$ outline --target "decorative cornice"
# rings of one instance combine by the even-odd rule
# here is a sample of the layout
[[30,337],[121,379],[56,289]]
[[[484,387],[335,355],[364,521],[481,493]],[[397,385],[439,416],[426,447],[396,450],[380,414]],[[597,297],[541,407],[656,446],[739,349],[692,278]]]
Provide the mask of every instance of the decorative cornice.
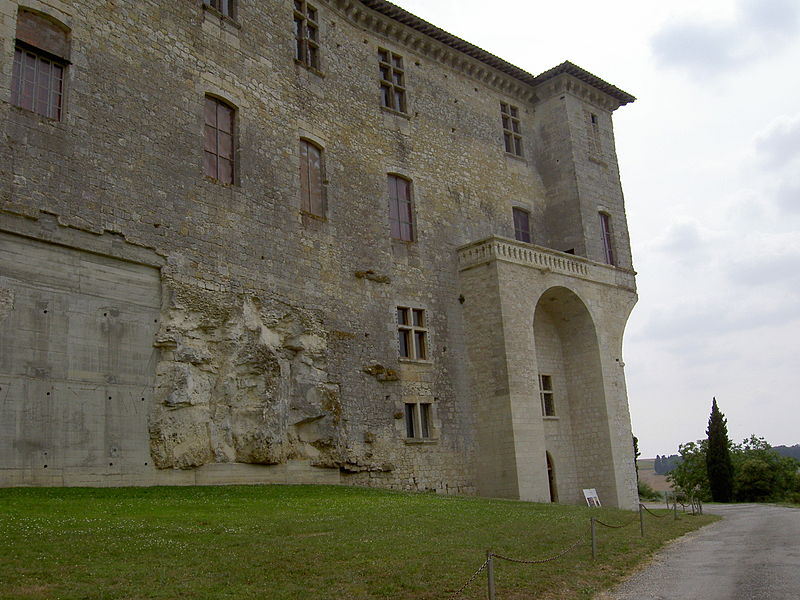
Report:
[[[466,41],[443,30],[386,0],[323,0],[335,6],[349,18],[360,25],[447,65],[504,93],[516,96],[528,101],[534,101],[554,88],[539,89],[546,84],[552,84],[559,78],[564,91],[571,92],[610,110],[635,101],[635,97],[568,61],[535,76],[496,56]],[[377,17],[376,13],[392,20],[396,25]]]

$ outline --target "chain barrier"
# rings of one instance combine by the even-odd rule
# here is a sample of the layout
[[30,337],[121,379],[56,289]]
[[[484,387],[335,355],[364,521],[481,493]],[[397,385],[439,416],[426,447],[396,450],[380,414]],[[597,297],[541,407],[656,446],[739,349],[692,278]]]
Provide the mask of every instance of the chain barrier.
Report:
[[656,514],[643,504],[639,505],[648,513],[656,518],[663,518],[669,515],[664,514],[666,515],[660,515]]
[[585,538],[581,538],[571,545],[559,553],[545,559],[531,560],[516,559],[493,553],[492,556],[499,559],[514,563],[523,564],[544,564],[558,559],[575,549],[581,544],[585,542]]
[[485,570],[490,560],[490,557],[487,557],[483,564],[479,567],[461,588],[448,597],[448,600],[451,600],[459,596],[476,578],[481,572]]
[[602,525],[608,528],[616,529],[620,529],[628,526],[639,520],[638,516],[632,520],[628,522],[621,525],[613,525],[605,523],[595,518],[595,522],[600,525]]
[[[529,560],[513,558],[491,552],[487,552],[487,558],[483,563],[461,587],[447,598],[452,600],[461,595],[466,588],[470,586],[481,573],[489,567],[488,575],[489,579],[490,596],[493,595],[494,588],[493,571],[491,566],[493,558],[513,563],[531,565],[548,563],[556,560],[564,556],[577,548],[587,540],[584,536],[560,552],[552,556],[542,559]],[[606,523],[595,518],[592,519],[592,557],[595,558],[596,552],[596,540],[594,530],[594,524],[598,524],[610,529],[621,529],[641,520],[641,512],[636,517],[626,523],[619,525],[614,525]],[[644,509],[648,513],[657,518],[663,518],[669,515],[660,515],[656,514],[644,505],[640,503],[640,509]],[[644,529],[642,529],[642,534],[644,537]]]

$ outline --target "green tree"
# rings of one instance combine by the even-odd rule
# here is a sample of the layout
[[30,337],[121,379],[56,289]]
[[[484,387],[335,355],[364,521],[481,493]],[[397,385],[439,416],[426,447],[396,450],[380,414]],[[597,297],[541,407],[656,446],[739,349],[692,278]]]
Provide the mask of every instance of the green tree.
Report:
[[694,495],[705,501],[711,499],[706,464],[706,452],[707,440],[699,440],[695,442],[688,442],[679,446],[680,461],[676,465],[666,476],[675,491],[684,493],[688,496]]
[[798,484],[797,470],[799,463],[793,458],[780,455],[762,438],[752,435],[741,444],[733,445],[731,454],[734,467],[734,497],[737,501],[754,502],[781,500],[789,496]]
[[733,465],[731,460],[730,443],[727,432],[726,419],[719,409],[715,398],[713,398],[712,407],[707,430],[706,467],[709,486],[712,500],[718,502],[730,502],[733,498]]

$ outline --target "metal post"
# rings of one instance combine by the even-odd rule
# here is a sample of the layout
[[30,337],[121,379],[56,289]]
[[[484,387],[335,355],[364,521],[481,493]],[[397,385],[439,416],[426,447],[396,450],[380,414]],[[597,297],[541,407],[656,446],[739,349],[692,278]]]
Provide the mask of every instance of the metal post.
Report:
[[487,568],[488,590],[488,600],[496,600],[494,574],[493,555],[491,551],[487,550]]
[[591,539],[592,559],[596,559],[597,552],[597,548],[596,529],[595,519],[593,516],[591,519]]
[[644,505],[640,503],[639,506],[639,513],[640,527],[641,537],[645,537],[645,533],[644,512]]

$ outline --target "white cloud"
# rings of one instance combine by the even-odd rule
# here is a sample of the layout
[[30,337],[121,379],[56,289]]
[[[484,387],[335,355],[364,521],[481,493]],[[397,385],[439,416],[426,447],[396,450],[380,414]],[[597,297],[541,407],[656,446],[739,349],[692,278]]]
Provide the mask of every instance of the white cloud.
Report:
[[735,17],[729,21],[710,20],[697,21],[684,17],[671,20],[652,37],[651,50],[659,64],[686,69],[697,78],[713,77],[749,62],[770,57],[793,41],[800,27],[800,8],[795,0],[739,0]]

